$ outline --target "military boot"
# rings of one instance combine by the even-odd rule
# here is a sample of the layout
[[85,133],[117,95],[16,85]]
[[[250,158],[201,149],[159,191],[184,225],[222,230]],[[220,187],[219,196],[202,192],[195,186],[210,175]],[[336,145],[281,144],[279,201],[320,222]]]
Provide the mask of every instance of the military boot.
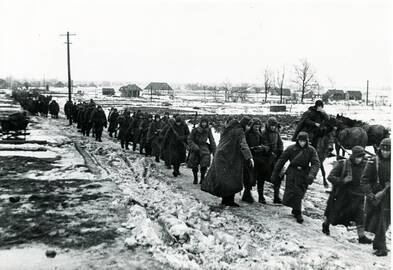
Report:
[[255,201],[253,197],[252,198],[251,189],[247,188],[245,188],[242,198],[242,201],[244,201],[248,203],[253,203]]
[[258,201],[259,203],[266,204],[266,200],[265,200],[263,191],[264,191],[263,187],[258,186]]
[[198,168],[193,168],[192,170],[194,178],[193,184],[198,184]]
[[282,204],[282,201],[279,196],[279,189],[276,189],[275,187],[274,192],[274,198],[273,203],[278,204]]
[[208,167],[201,167],[200,174],[201,172],[201,176],[200,183],[202,183],[203,182],[206,174],[207,168]]

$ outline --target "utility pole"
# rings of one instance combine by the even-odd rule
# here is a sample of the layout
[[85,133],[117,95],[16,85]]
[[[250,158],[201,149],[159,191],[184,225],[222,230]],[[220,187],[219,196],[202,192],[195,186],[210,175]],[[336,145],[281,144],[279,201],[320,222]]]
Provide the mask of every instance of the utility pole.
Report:
[[[67,47],[67,57],[68,75],[68,99],[71,105],[71,100],[72,82],[71,77],[70,60],[70,50],[69,45],[71,44],[69,38],[70,35],[73,36],[75,36],[75,34],[70,34],[68,32],[64,35],[60,35],[62,36],[66,36],[67,38],[67,43],[66,41]],[[70,116],[69,120],[69,124],[72,125],[72,119]]]
[[369,80],[367,80],[367,84],[366,97],[366,106],[368,106],[368,100],[369,86]]

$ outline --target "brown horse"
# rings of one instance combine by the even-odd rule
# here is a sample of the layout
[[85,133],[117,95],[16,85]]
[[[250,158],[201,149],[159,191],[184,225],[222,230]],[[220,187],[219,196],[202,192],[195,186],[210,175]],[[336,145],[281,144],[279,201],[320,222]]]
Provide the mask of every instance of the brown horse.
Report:
[[377,147],[384,138],[389,137],[389,130],[381,125],[369,125],[361,121],[348,118],[338,114],[336,118],[338,127],[337,140],[335,146],[338,159],[339,157],[339,150],[342,149],[343,156],[345,156],[345,149],[350,149],[354,146],[359,145],[364,147],[369,146],[373,146],[375,151]]
[[366,125],[362,127],[365,129],[368,137],[367,145],[369,146],[373,146],[374,148],[375,153],[377,152],[377,148],[382,140],[385,138],[388,138],[390,135],[390,133],[388,129],[381,125]]

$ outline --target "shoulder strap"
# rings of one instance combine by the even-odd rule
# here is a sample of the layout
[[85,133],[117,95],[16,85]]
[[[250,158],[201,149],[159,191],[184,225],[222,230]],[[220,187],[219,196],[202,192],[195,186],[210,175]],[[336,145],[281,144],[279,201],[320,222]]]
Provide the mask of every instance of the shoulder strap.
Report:
[[294,163],[295,161],[296,163],[296,160],[300,158],[304,152],[304,149],[300,149],[302,150],[291,160],[290,165]]
[[[344,177],[345,173],[347,170],[348,166],[350,166],[350,162],[348,158],[346,161],[345,159],[343,166],[340,177],[341,181]],[[350,169],[350,176],[351,174],[351,167]]]
[[379,158],[377,154],[376,157],[376,163],[375,161],[376,165],[376,178],[378,185],[379,183]]

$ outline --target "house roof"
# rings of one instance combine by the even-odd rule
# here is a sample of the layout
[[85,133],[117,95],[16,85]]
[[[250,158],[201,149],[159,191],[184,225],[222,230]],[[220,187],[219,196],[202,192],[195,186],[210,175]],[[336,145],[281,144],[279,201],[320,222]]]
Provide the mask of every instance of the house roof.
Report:
[[128,85],[120,87],[120,89],[118,90],[123,91],[142,91],[142,89],[138,86],[135,84],[128,84]]
[[258,92],[263,92],[264,90],[264,88],[262,87],[252,86],[246,89],[249,91]]
[[244,93],[242,92],[247,92],[247,87],[233,87],[230,89],[234,92],[239,92]]
[[[291,90],[287,88],[283,88],[282,91],[282,95],[285,96],[290,96],[291,94]],[[270,90],[271,95],[280,95],[280,89],[276,88]]]
[[339,94],[343,95],[345,94],[343,90],[329,89],[326,93],[330,95]]
[[361,91],[360,91],[349,90],[345,92],[349,95],[356,96],[362,96],[362,95]]
[[144,89],[147,90],[173,90],[168,83],[164,82],[153,82],[149,83]]

